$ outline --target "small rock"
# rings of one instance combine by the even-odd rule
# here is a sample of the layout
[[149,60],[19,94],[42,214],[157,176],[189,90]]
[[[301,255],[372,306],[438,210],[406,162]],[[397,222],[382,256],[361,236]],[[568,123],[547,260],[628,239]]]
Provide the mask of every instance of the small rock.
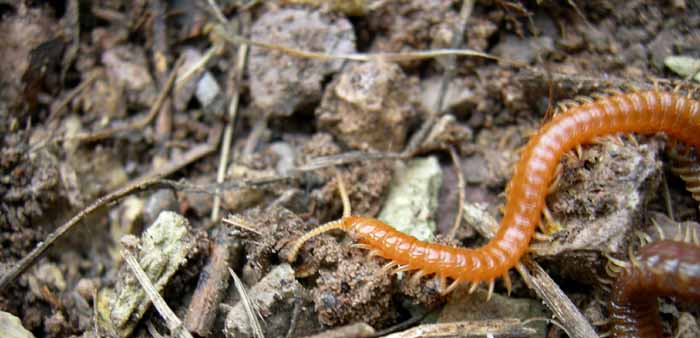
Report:
[[[257,305],[264,322],[263,329],[266,337],[284,337],[289,327],[289,320],[296,302],[302,302],[302,310],[298,317],[295,335],[307,335],[318,331],[321,327],[315,318],[313,311],[309,311],[310,303],[300,283],[295,279],[294,270],[287,263],[279,265],[275,268],[249,290],[247,294],[253,304]],[[240,338],[255,337],[249,322],[249,318],[242,302],[238,302],[227,314],[224,329],[224,336]]]
[[323,325],[334,326],[357,322],[364,322],[376,326],[383,326],[394,321],[397,314],[392,296],[392,278],[380,273],[382,263],[377,260],[369,260],[363,255],[340,261],[336,271],[320,270],[320,276],[316,281],[318,287],[313,290],[315,307],[318,312],[318,318]]
[[99,288],[101,283],[100,283],[99,279],[82,278],[76,283],[75,290],[81,297],[87,301],[92,300],[96,292]]
[[669,56],[664,60],[664,64],[670,69],[674,72],[684,77],[694,75],[693,80],[700,82],[700,74],[697,73],[700,71],[700,59],[684,56]]
[[[462,110],[467,105],[475,106],[476,95],[469,87],[467,82],[463,79],[453,79],[448,85],[445,95],[442,109],[443,111]],[[437,114],[437,102],[442,82],[442,76],[434,76],[421,81],[420,103],[423,110],[432,114]]]
[[502,37],[500,41],[493,49],[492,53],[499,57],[511,61],[515,61],[530,64],[535,61],[536,57],[540,55],[544,56],[554,50],[554,43],[552,38],[544,36],[537,38],[531,38],[523,39],[515,35],[509,34]]
[[[553,241],[545,243],[536,243],[531,246],[538,254],[552,255],[574,250],[610,252],[617,252],[624,248],[625,234],[637,228],[642,214],[645,210],[647,201],[655,195],[660,181],[661,165],[657,153],[657,143],[641,145],[623,144],[607,141],[600,146],[594,146],[587,149],[580,160],[572,159],[565,165],[558,188],[547,197],[547,202],[556,222],[562,222],[564,230],[559,232]],[[567,265],[577,266],[568,260]]]
[[283,142],[276,142],[269,145],[269,150],[278,156],[278,159],[275,167],[276,171],[279,175],[287,175],[291,170],[295,168],[296,150],[289,143]]
[[34,273],[28,276],[29,283],[31,292],[37,297],[41,299],[45,299],[44,288],[48,288],[49,290],[60,291],[60,292],[65,291],[66,287],[65,279],[62,272],[55,263],[46,263],[40,265]]
[[[251,95],[256,106],[260,109],[274,115],[289,116],[301,105],[317,101],[321,96],[321,85],[325,77],[340,70],[343,60],[322,61],[317,59],[295,57],[281,52],[255,47],[251,47],[247,71],[250,79]],[[266,12],[253,25],[251,31],[251,39],[271,44],[331,54],[355,53],[355,38],[352,26],[347,19],[323,15],[318,11],[312,11],[305,9],[282,9]]]
[[[187,219],[174,212],[163,211],[157,219],[142,235],[137,256],[140,265],[146,273],[156,290],[161,292],[180,266],[185,263],[186,259],[194,244]],[[109,305],[109,318],[114,329],[123,337],[128,337],[152,303],[130,269],[124,265],[116,278],[117,284],[114,289],[115,294]],[[108,291],[105,295],[111,294]]]
[[2,332],[4,338],[34,338],[34,335],[23,327],[21,322],[19,318],[10,313],[6,312],[0,311],[0,332]]
[[156,98],[157,94],[155,83],[150,74],[145,52],[141,47],[133,45],[122,45],[106,50],[102,56],[102,62],[106,67],[107,72],[111,85],[118,88],[123,86],[126,91],[129,101],[140,104],[145,107],[152,105]]
[[407,129],[412,123],[416,115],[412,100],[416,95],[413,85],[396,64],[381,62],[368,62],[350,66],[327,89],[320,106],[316,111],[317,123],[320,129],[328,131],[353,148],[366,150],[370,149],[390,151],[401,150],[406,140]]
[[[468,289],[468,285],[460,285],[450,296],[448,302],[443,309],[438,318],[438,322],[442,323],[507,318],[515,318],[524,320],[535,318],[548,317],[546,310],[539,301],[531,299],[520,299],[504,296],[494,293],[488,302],[485,301],[487,294],[486,290],[480,288],[470,295]],[[542,321],[530,324],[538,332],[531,336],[541,338],[546,337],[546,323]]]
[[425,158],[412,160],[403,168],[396,170],[386,201],[378,217],[381,220],[393,226],[399,231],[410,235],[424,241],[432,239],[436,229],[434,214],[437,208],[438,194],[442,179],[442,172],[436,157],[432,156]]
[[697,321],[695,317],[690,313],[686,312],[682,312],[678,319],[677,331],[671,336],[679,338],[685,338],[700,337],[700,326]]
[[164,211],[178,211],[178,205],[177,198],[172,190],[168,189],[161,189],[151,194],[151,195],[147,198],[142,210],[145,221],[145,224],[149,224],[155,221],[160,214]]
[[223,112],[224,100],[222,90],[216,79],[214,77],[210,72],[206,72],[197,83],[195,95],[202,106],[209,111],[218,111],[219,113]]
[[678,38],[674,32],[670,30],[661,30],[651,42],[647,44],[647,49],[650,54],[650,64],[660,71],[664,68],[664,62],[668,57],[673,55],[673,47]]

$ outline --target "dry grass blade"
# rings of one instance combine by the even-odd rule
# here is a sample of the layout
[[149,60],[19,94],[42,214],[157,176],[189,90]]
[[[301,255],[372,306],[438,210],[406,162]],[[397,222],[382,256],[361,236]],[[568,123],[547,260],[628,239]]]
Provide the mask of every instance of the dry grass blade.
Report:
[[243,284],[232,269],[229,268],[229,272],[233,279],[237,291],[241,298],[241,301],[244,307],[246,314],[248,317],[250,326],[253,330],[255,337],[260,338],[264,338],[264,334],[261,323],[259,322],[263,321],[263,318],[259,311],[256,304],[252,302]]
[[463,213],[465,201],[465,183],[463,175],[461,163],[459,158],[454,148],[451,145],[448,149],[452,160],[453,161],[456,174],[458,181],[457,190],[458,188],[458,206],[455,218],[453,225],[448,234],[448,239],[453,239],[455,235],[461,224]]
[[158,312],[164,319],[173,336],[187,338],[193,338],[189,331],[185,329],[181,321],[170,308],[155,288],[150,280],[139,264],[135,256],[127,249],[123,249],[121,252],[128,266],[136,278],[139,282]]
[[231,215],[227,218],[223,218],[223,222],[234,226],[245,230],[246,231],[254,233],[262,237],[262,233],[255,229],[254,226],[244,219],[238,215]]
[[363,54],[359,53],[347,54],[331,54],[307,51],[280,45],[271,44],[263,42],[255,41],[231,33],[221,26],[215,26],[212,33],[235,45],[246,44],[258,47],[282,52],[292,56],[303,58],[309,58],[323,60],[335,60],[339,59],[353,61],[375,61],[400,62],[424,59],[430,59],[438,57],[451,55],[479,57],[499,61],[503,61],[495,56],[469,49],[438,49],[426,51],[422,51],[399,53],[383,53]]

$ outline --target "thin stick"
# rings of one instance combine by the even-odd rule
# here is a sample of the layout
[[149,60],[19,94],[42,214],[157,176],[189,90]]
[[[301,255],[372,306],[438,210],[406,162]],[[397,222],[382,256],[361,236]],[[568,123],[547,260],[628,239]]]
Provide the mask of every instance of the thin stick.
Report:
[[126,247],[120,251],[128,266],[161,316],[165,319],[167,325],[172,335],[187,338],[193,338],[189,331],[185,328],[180,320],[170,308],[155,288],[147,275],[140,266],[136,258],[129,249]]
[[[447,68],[442,78],[441,84],[436,104],[435,111],[438,115],[443,111],[444,101],[449,83],[452,79],[456,71],[455,62],[456,64],[456,55],[448,55],[448,61]],[[454,34],[450,46],[452,49],[456,49],[462,44],[464,36],[464,32],[468,18],[471,16],[474,4],[474,0],[464,0],[460,12],[460,25]]]
[[166,99],[172,87],[177,74],[177,71],[184,60],[182,56],[175,64],[168,77],[164,87],[160,91],[159,95],[146,116],[138,120],[131,122],[124,126],[109,128],[90,133],[82,133],[73,137],[64,137],[56,139],[56,142],[70,141],[89,142],[94,142],[108,138],[115,134],[133,130],[141,129],[150,124],[157,115]]
[[[235,78],[233,91],[228,113],[228,121],[224,131],[221,147],[220,159],[217,174],[217,183],[222,183],[225,178],[226,169],[228,165],[229,155],[233,136],[234,126],[238,110],[240,97],[240,86],[242,78],[243,69],[245,65],[248,48],[248,45],[243,44],[238,47],[237,62],[235,70]],[[221,201],[221,196],[217,193],[214,197],[211,216],[211,220],[215,221],[219,219],[219,213]]]
[[[556,317],[561,319],[561,323],[565,328],[565,332],[570,333],[569,336],[587,338],[597,338],[595,331],[573,303],[544,270],[539,264],[529,259],[529,255],[525,255],[516,266],[516,268],[529,288],[534,290],[540,298],[544,300],[545,305],[553,312]],[[497,231],[499,226],[495,219],[484,211],[468,203],[465,207],[465,217],[480,234],[487,238],[493,237]]]
[[158,170],[142,176],[131,183],[98,199],[55,230],[42,242],[26,256],[21,259],[9,272],[0,278],[0,290],[4,289],[7,285],[32,265],[60,238],[86,217],[103,206],[114,203],[131,194],[150,189],[154,187],[167,187],[174,188],[173,182],[160,179],[174,172],[208,154],[215,149],[210,145],[202,145],[194,148],[182,159],[169,164]]
[[454,164],[456,174],[458,181],[458,206],[455,218],[453,225],[448,234],[448,239],[452,239],[455,237],[456,233],[460,226],[463,215],[463,211],[465,202],[465,183],[464,179],[460,160],[453,146],[449,146],[448,150],[451,158]]
[[[57,119],[59,115],[71,101],[81,93],[94,81],[103,73],[99,71],[95,71],[86,79],[79,85],[68,93],[62,100],[55,105],[52,105],[50,115],[52,119]],[[29,153],[36,151],[44,146],[53,139],[57,128],[51,128],[50,132],[46,139],[39,141],[35,144],[30,146]]]

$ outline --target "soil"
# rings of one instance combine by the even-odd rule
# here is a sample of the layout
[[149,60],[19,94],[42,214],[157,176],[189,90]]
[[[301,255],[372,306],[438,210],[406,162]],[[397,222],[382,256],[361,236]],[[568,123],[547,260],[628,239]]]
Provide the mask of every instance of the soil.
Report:
[[[124,269],[120,243],[124,235],[140,236],[163,210],[173,210],[186,218],[197,245],[162,293],[179,318],[184,318],[194,291],[206,284],[205,270],[231,268],[249,289],[264,279],[267,286],[293,281],[260,314],[276,323],[265,329],[267,337],[304,337],[361,321],[378,331],[430,314],[427,320],[464,318],[448,309],[479,309],[479,305],[455,305],[455,297],[441,297],[433,278],[409,279],[410,275],[386,276],[378,272],[386,262],[350,245],[353,241],[341,232],[328,232],[308,242],[291,265],[293,275],[269,275],[285,271],[291,242],[314,227],[342,216],[336,172],[346,185],[353,213],[374,218],[382,209],[397,162],[410,160],[393,156],[405,149],[413,150],[409,157],[438,156],[444,175],[435,214],[438,241],[469,247],[486,241],[464,222],[453,239],[446,239],[457,213],[460,184],[450,148],[458,155],[467,203],[486,203],[486,210],[497,218],[519,150],[550,115],[559,101],[616,89],[682,84],[683,91],[694,86],[664,66],[667,56],[700,57],[700,2],[691,0],[657,1],[477,1],[464,24],[460,1],[441,0],[377,1],[316,1],[310,0],[214,1],[227,22],[224,26],[208,1],[124,0],[96,1],[0,1],[0,56],[0,275],[6,274],[57,228],[103,195],[170,167],[166,177],[180,184],[163,190],[149,189],[98,209],[81,222],[26,271],[0,291],[0,310],[14,315],[36,337],[85,337],[114,335],[100,315],[111,308],[103,290],[114,290]],[[689,228],[697,228],[698,206],[682,180],[672,174],[665,135],[603,139],[563,158],[560,182],[547,201],[553,219],[541,228],[553,241],[533,245],[534,256],[602,334],[608,294],[600,279],[605,277],[606,254],[626,260],[628,248],[638,247],[637,231],[652,233],[651,219],[663,218],[665,227],[674,230],[669,214]],[[226,41],[227,31],[256,41],[314,53],[337,54],[404,53],[453,48],[491,54],[500,60],[474,56],[417,58],[376,62],[321,58],[253,44],[242,61],[238,45]],[[216,316],[199,335],[208,337],[245,336],[248,329],[223,330],[228,311],[241,299],[231,281],[223,280],[216,304],[203,305]],[[665,334],[690,338],[697,330],[698,306],[663,301]],[[240,187],[216,185],[227,124],[234,123],[224,182],[269,180]],[[153,308],[136,320],[133,336],[147,336],[152,328],[167,335],[167,324]],[[222,232],[233,243],[221,266],[206,266]],[[538,299],[513,271],[514,292],[509,296],[526,304]],[[186,162],[188,151],[214,143],[207,155]],[[215,191],[221,191],[219,219],[211,221]],[[238,215],[246,226],[235,226],[219,220],[224,215]],[[552,324],[542,333],[549,337],[567,336]],[[425,138],[412,141],[429,121],[435,123]],[[495,289],[509,308],[505,286],[498,281]],[[319,159],[339,164],[335,167],[320,164]]]

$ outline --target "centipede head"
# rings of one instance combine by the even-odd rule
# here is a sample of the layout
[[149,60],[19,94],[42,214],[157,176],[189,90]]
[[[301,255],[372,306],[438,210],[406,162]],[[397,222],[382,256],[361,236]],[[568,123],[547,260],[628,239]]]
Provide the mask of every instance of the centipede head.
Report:
[[336,229],[347,230],[348,227],[347,222],[344,222],[345,218],[335,220],[324,224],[321,226],[308,232],[302,236],[294,242],[292,247],[287,258],[290,263],[295,261],[298,254],[304,243],[312,238],[328,231]]

